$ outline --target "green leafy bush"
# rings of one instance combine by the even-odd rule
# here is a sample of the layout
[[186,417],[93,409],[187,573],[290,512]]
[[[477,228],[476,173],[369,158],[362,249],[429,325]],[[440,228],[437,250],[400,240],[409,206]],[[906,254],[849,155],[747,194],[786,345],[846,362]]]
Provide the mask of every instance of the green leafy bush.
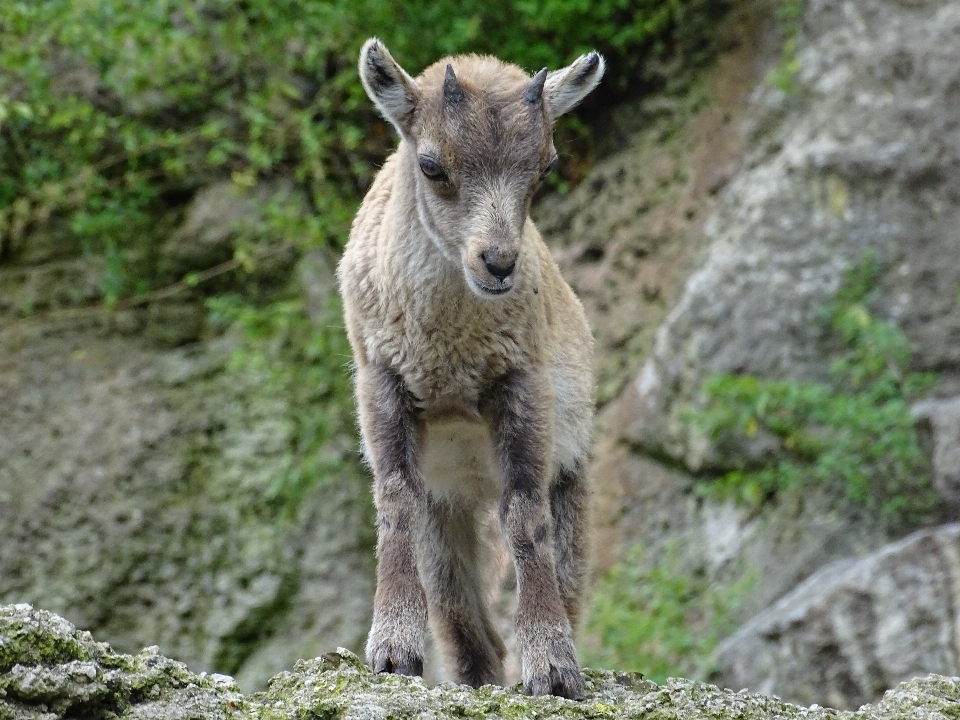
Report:
[[781,23],[783,38],[779,64],[767,75],[767,81],[779,89],[791,93],[797,92],[796,76],[800,69],[800,64],[797,54],[797,44],[800,31],[800,25],[805,7],[805,0],[781,0],[777,10],[777,15]]
[[897,328],[874,317],[867,309],[882,268],[871,255],[846,275],[842,288],[823,313],[823,320],[841,352],[831,366],[829,382],[805,382],[723,374],[707,378],[702,389],[707,404],[690,418],[696,428],[714,441],[722,457],[738,456],[733,449],[761,437],[774,445],[779,459],[769,464],[747,465],[745,461],[719,478],[699,485],[702,492],[729,496],[756,505],[784,490],[806,483],[818,483],[837,489],[850,501],[887,515],[908,518],[931,510],[935,501],[927,460],[919,444],[908,402],[935,382],[932,374],[909,371],[910,343]]
[[753,585],[753,578],[745,577],[726,588],[713,587],[702,572],[693,573],[679,570],[676,548],[669,549],[661,560],[650,569],[644,569],[642,547],[635,547],[627,558],[615,566],[597,585],[582,647],[585,661],[588,666],[642,672],[646,678],[661,684],[667,677],[707,678],[713,670],[712,655],[719,642],[734,629],[734,614],[741,599]]
[[626,83],[642,66],[662,67],[664,58],[688,59],[701,53],[723,3],[719,0],[627,1],[623,0],[484,3],[476,0],[397,3],[376,0],[160,0],[148,4],[131,0],[48,0],[42,3],[11,2],[0,5],[0,248],[13,249],[38,224],[55,223],[64,240],[112,259],[102,293],[109,302],[147,288],[151,281],[150,250],[169,228],[156,220],[178,210],[191,191],[219,177],[233,177],[240,186],[280,173],[293,175],[310,201],[317,223],[304,242],[341,244],[358,198],[391,140],[384,124],[376,120],[356,78],[356,54],[364,38],[378,33],[413,72],[447,52],[492,52],[527,67],[560,66],[594,45],[610,54],[612,82]]

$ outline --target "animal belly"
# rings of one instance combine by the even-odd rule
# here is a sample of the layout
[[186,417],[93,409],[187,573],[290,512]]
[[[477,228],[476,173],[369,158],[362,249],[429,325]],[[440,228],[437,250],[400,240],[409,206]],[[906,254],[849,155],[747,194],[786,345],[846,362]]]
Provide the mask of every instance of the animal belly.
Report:
[[420,465],[425,482],[431,491],[442,496],[476,501],[497,499],[502,491],[490,431],[484,423],[457,419],[429,422],[426,426]]

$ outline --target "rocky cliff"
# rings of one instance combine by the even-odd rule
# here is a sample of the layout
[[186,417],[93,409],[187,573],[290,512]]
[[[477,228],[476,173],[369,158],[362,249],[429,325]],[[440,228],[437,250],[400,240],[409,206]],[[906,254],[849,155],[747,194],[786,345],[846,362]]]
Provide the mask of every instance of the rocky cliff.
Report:
[[[604,491],[598,504],[604,543],[597,557],[614,559],[635,542],[647,549],[638,562],[653,564],[672,546],[682,548],[677,562],[723,586],[747,572],[757,581],[739,609],[742,622],[776,602],[776,613],[764,612],[724,646],[721,681],[777,693],[793,700],[856,707],[914,671],[911,658],[924,658],[948,673],[960,672],[952,630],[951,562],[923,552],[907,557],[896,543],[912,526],[890,527],[875,513],[852,508],[817,484],[750,508],[695,491],[717,473],[751,463],[769,449],[747,442],[724,447],[722,452],[688,420],[704,404],[703,381],[714,373],[818,382],[827,377],[838,348],[819,318],[849,270],[868,252],[884,267],[868,310],[908,335],[915,369],[934,370],[940,379],[932,398],[913,409],[929,439],[933,481],[940,495],[940,519],[955,519],[956,394],[960,386],[960,241],[957,236],[960,139],[957,105],[960,5],[953,2],[810,2],[793,4],[798,18],[781,58],[759,55],[771,75],[753,85],[744,111],[728,113],[739,150],[688,232],[687,243],[703,243],[702,263],[684,279],[633,379],[600,416],[602,434],[593,471]],[[895,587],[920,595],[942,586],[944,617],[933,611],[906,618],[898,603],[878,600]],[[869,581],[812,581],[790,592],[820,568],[836,561],[854,566],[859,558],[876,572]],[[901,630],[920,644],[911,655],[900,642],[886,643]]]
[[797,73],[786,90],[765,82],[756,87],[749,118],[743,129],[749,138],[748,149],[715,214],[703,226],[710,246],[704,265],[691,276],[682,296],[658,332],[656,348],[635,383],[637,409],[631,437],[650,452],[669,454],[693,470],[732,459],[710,457],[710,450],[683,420],[685,411],[696,402],[702,380],[712,372],[737,371],[772,377],[823,377],[832,354],[815,314],[838,289],[843,272],[870,250],[887,266],[878,310],[901,327],[913,341],[916,367],[938,370],[956,380],[960,370],[960,262],[960,244],[955,231],[960,214],[956,189],[960,183],[960,74],[954,61],[960,51],[960,4],[953,2],[813,2],[805,3],[796,38]]
[[724,681],[734,685],[746,685],[758,692],[775,692],[801,703],[822,702],[832,707],[851,708],[868,702],[896,683],[931,672],[960,667],[958,656],[956,607],[960,596],[960,525],[954,524],[920,531],[860,559],[847,559],[825,566],[722,642],[718,652]]
[[[331,643],[357,648],[362,642],[373,596],[369,493],[354,464],[308,494],[292,513],[268,497],[267,489],[289,461],[296,445],[295,401],[269,383],[266,369],[232,368],[231,359],[241,342],[234,334],[196,343],[204,312],[195,302],[153,309],[7,324],[0,340],[0,528],[0,599],[43,603],[129,652],[142,646],[147,635],[168,654],[197,668],[233,672],[244,685],[254,688],[298,658],[317,654]],[[0,283],[11,298],[31,288],[47,297],[59,281],[49,279],[55,263],[82,270],[89,261],[70,258],[15,266],[0,273]],[[323,274],[309,257],[301,261],[298,275],[317,292],[323,285]],[[345,427],[341,444],[326,451],[350,457],[352,447]],[[184,333],[195,341],[177,348],[182,343]]]

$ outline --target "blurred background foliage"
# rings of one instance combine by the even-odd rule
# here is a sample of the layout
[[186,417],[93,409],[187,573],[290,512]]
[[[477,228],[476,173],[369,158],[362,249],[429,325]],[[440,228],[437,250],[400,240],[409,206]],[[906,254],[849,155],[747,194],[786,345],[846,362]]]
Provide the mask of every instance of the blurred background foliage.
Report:
[[[345,367],[349,359],[335,300],[317,332],[306,331],[302,293],[289,285],[291,263],[309,249],[342,247],[359,200],[395,139],[363,93],[355,68],[358,49],[371,34],[381,36],[401,63],[413,74],[448,52],[490,52],[530,70],[561,67],[593,47],[607,55],[609,71],[593,109],[631,93],[682,86],[711,52],[714,25],[725,9],[725,0],[580,0],[392,3],[381,0],[52,0],[0,3],[0,259],[22,254],[36,236],[54,237],[59,252],[97,258],[101,270],[98,311],[147,304],[176,294],[192,300],[208,299],[214,329],[233,325],[248,335],[234,365],[270,364],[278,388],[320,387],[301,408],[297,470],[274,486],[295,497],[325,473],[309,471],[313,457],[350,419],[350,396]],[[260,204],[261,221],[235,228],[232,253],[210,266],[185,269],[164,262],[159,249],[182,222],[190,200],[198,190],[229,179],[236,193]],[[566,158],[555,186],[567,187],[581,178],[590,162],[589,128],[575,117],[562,124],[558,144]],[[24,316],[58,309],[52,298],[17,309]],[[262,187],[280,189],[263,197]]]
[[587,666],[642,672],[646,678],[660,684],[670,677],[709,679],[716,669],[714,652],[722,639],[736,628],[736,612],[757,581],[751,573],[740,572],[736,581],[723,588],[712,585],[703,569],[686,567],[677,546],[668,546],[657,562],[650,566],[643,545],[637,545],[598,582],[582,648],[583,660]]
[[608,95],[631,84],[649,86],[666,81],[669,65],[688,67],[707,52],[711,24],[723,5],[715,0],[652,2],[553,0],[549,2],[388,3],[380,0],[323,2],[250,0],[163,0],[148,4],[124,0],[52,0],[44,3],[6,2],[0,10],[0,233],[6,253],[15,247],[30,224],[61,221],[64,239],[109,258],[102,292],[107,303],[150,288],[149,248],[168,228],[156,220],[181,205],[185,195],[219,177],[230,176],[241,189],[271,175],[290,173],[310,201],[312,212],[284,218],[258,242],[294,239],[298,245],[342,244],[358,199],[393,140],[356,81],[356,52],[366,36],[381,35],[402,64],[415,73],[443,54],[468,50],[495,53],[526,68],[559,67],[593,46],[610,56]]

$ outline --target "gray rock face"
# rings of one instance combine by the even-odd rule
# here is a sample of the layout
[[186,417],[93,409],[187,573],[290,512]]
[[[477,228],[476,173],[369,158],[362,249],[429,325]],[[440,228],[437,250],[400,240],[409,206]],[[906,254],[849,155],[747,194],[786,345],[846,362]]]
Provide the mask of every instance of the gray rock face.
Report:
[[718,652],[723,682],[733,687],[748,687],[754,692],[779,694],[794,703],[816,703],[839,708],[854,708],[879,696],[887,687],[929,672],[960,673],[960,627],[955,609],[960,601],[960,523],[915,533],[860,560],[843,561],[826,566],[724,641]]
[[222,181],[201,189],[195,195],[186,209],[183,223],[159,249],[160,258],[159,271],[178,278],[187,271],[210,267],[233,257],[235,241],[244,234],[253,232],[263,221],[263,206],[274,200],[288,200],[295,196],[292,183],[286,178],[269,183],[261,183],[246,191],[230,181]]
[[646,449],[682,460],[693,470],[712,462],[710,447],[690,434],[682,418],[708,373],[739,370],[765,376],[813,378],[823,375],[829,358],[814,314],[838,288],[843,272],[870,249],[889,269],[882,281],[881,315],[898,323],[914,343],[916,366],[960,375],[960,303],[955,299],[960,281],[960,193],[960,14],[957,1],[811,0],[806,7],[798,40],[797,93],[785,93],[765,83],[755,92],[753,118],[747,132],[752,151],[723,195],[719,209],[705,225],[710,247],[705,265],[690,278],[682,298],[658,332],[655,352],[635,383],[640,400],[630,435]]
[[[6,720],[34,720],[132,718],[163,720],[338,718],[346,720],[465,717],[510,718],[629,718],[747,720],[836,717],[832,710],[791,706],[775,698],[723,690],[705,684],[672,679],[660,687],[633,673],[585,670],[587,698],[581,703],[553,697],[526,697],[520,688],[486,686],[478,690],[454,685],[426,686],[420,678],[372,674],[355,656],[343,649],[297,665],[272,679],[266,692],[243,697],[229,676],[190,673],[184,666],[161,655],[150,647],[135,656],[119,655],[55,615],[23,605],[0,607],[0,716]],[[849,720],[944,720],[955,716],[960,694],[958,679],[933,676],[904,685],[889,693],[878,706],[868,706],[849,716]]]
[[[679,471],[604,440],[598,448],[597,477],[603,481],[596,493],[594,563],[603,568],[622,558],[623,548],[642,547],[644,551],[637,561],[647,570],[668,559],[674,572],[703,573],[716,588],[724,588],[735,601],[732,618],[739,624],[757,615],[824,565],[851,557],[861,557],[886,545],[891,539],[879,519],[864,513],[856,518],[837,510],[835,501],[828,493],[815,489],[802,493],[790,493],[756,511],[725,501],[700,497],[694,492],[695,479]],[[779,695],[779,687],[769,691]]]
[[[235,340],[227,336],[170,350],[151,338],[150,322],[132,311],[4,325],[0,341],[0,602],[33,602],[53,609],[127,651],[153,643],[194,670],[232,672],[245,688],[257,688],[278,671],[333,644],[359,649],[368,627],[373,590],[373,559],[369,494],[366,478],[348,470],[308,493],[295,513],[283,514],[265,493],[294,454],[293,399],[274,392],[257,372],[229,368]],[[300,267],[318,309],[333,290],[332,269],[310,254]],[[48,295],[47,263],[0,274],[0,279],[16,292],[36,282],[38,295]],[[165,313],[152,323],[168,334],[181,332],[167,305],[157,307]],[[181,306],[202,322],[203,309],[185,303]]]
[[929,400],[916,404],[912,409],[913,414],[921,424],[927,426],[932,437],[932,460],[934,485],[942,499],[953,506],[960,505],[960,396],[945,400]]

